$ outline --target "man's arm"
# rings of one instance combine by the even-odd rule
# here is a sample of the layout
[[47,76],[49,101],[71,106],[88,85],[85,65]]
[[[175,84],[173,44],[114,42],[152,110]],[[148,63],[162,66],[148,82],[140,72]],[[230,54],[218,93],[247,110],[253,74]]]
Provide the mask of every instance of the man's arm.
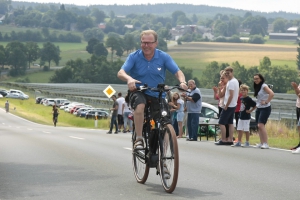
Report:
[[229,90],[229,95],[228,100],[226,104],[224,109],[227,110],[227,109],[233,98],[234,94],[234,90]]
[[298,87],[297,83],[293,82],[291,84],[294,90],[296,95],[298,96],[300,92],[299,88]]
[[180,84],[180,87],[186,90],[188,89],[184,74],[182,74],[184,73],[180,70],[176,72],[175,75],[175,76],[178,80]]
[[142,83],[139,81],[134,79],[130,76],[122,69],[120,69],[117,75],[118,78],[124,81],[126,81],[129,89],[130,90],[132,91],[136,89],[136,85],[134,84],[138,83]]

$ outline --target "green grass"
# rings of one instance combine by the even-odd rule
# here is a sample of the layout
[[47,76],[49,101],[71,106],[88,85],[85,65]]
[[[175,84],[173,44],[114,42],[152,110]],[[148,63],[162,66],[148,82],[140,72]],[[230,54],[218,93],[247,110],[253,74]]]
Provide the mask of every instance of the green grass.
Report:
[[20,79],[23,79],[28,78],[31,84],[32,83],[49,83],[50,77],[54,75],[54,70],[49,70],[51,71],[46,71],[36,72],[28,74],[21,76],[16,77],[12,77],[4,81],[15,82]]
[[[0,100],[0,104],[4,106],[5,100],[9,100],[10,104],[10,113],[14,114],[21,117],[34,122],[46,125],[53,125],[52,120],[52,106],[46,106],[39,104],[35,104],[35,98],[30,98],[29,100],[8,99],[4,98]],[[91,119],[87,120],[84,118],[77,117],[69,113],[64,112],[64,111],[59,109],[60,113],[58,117],[58,122],[57,126],[74,127],[91,128],[95,128],[94,120]],[[109,123],[109,119],[98,119],[98,125],[97,129],[104,129],[108,130]]]

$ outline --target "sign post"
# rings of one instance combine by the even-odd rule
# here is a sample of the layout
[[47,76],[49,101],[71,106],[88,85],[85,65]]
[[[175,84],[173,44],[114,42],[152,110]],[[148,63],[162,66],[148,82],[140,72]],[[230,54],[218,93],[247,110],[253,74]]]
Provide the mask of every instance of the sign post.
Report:
[[98,112],[95,112],[95,128],[97,128],[98,122]]
[[[103,91],[105,95],[109,98],[112,98],[110,97],[116,93],[116,92],[113,88],[112,86],[108,85]],[[110,115],[111,117],[111,114]]]

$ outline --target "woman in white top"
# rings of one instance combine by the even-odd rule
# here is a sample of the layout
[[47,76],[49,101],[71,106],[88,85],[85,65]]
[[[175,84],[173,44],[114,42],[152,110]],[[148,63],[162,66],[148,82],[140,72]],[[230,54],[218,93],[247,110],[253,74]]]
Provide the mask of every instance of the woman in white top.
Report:
[[[124,129],[123,133],[126,133],[128,130],[128,132],[132,132],[132,120],[128,118],[129,114],[133,112],[130,110],[129,99],[128,95],[126,95],[125,100],[122,105],[122,111],[124,122]],[[129,129],[127,129],[127,125],[129,124]]]
[[260,139],[260,143],[256,147],[263,149],[268,149],[269,147],[268,143],[268,139],[265,127],[265,123],[266,124],[271,112],[271,106],[270,101],[272,100],[274,96],[274,92],[269,88],[267,84],[265,84],[265,80],[263,76],[260,74],[255,74],[254,77],[254,96],[257,98],[256,105],[257,106],[255,118],[258,125],[258,131]]
[[177,115],[177,119],[178,125],[179,134],[178,138],[182,138],[183,132],[183,126],[184,110],[184,102],[180,97],[179,93],[175,92],[173,95],[173,101],[168,104],[172,106],[171,112],[172,111],[176,111]]

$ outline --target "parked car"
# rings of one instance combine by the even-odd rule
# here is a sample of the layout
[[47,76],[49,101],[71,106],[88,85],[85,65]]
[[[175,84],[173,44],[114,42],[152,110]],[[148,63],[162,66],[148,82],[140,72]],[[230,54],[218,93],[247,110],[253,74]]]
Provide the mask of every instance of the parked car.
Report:
[[41,100],[45,98],[43,97],[36,97],[36,104],[40,104]]
[[2,90],[1,88],[0,93],[4,98],[8,93],[8,91],[3,89]]
[[83,107],[85,107],[85,105],[78,105],[74,106],[72,109],[71,107],[70,114],[72,114],[80,108]]
[[59,108],[62,110],[64,110],[66,106],[70,104],[72,102],[65,102],[59,105],[61,106]]
[[91,119],[89,118],[93,119],[95,118],[95,114],[97,111],[97,115],[98,119],[102,119],[102,118],[106,119],[109,115],[108,113],[104,111],[91,110],[87,112],[85,116],[85,119]]
[[83,108],[79,108],[76,112],[72,113],[77,116],[78,118],[78,116],[82,117],[81,115],[81,113],[84,113],[84,116],[82,116],[85,117],[85,113],[90,110],[92,110],[92,108],[85,107],[81,107]]
[[6,98],[13,98],[25,100],[23,99],[29,99],[29,96],[22,92],[23,91],[18,90],[10,89],[6,96]]
[[43,105],[46,106],[53,106],[55,103],[54,99],[50,98],[46,98],[43,102]]
[[[215,124],[218,124],[219,118],[219,112],[218,108],[213,105],[203,102],[202,103],[202,107],[200,115],[199,123],[204,123],[212,126],[213,128]],[[249,128],[250,128],[250,132],[253,131],[257,131],[257,125],[256,121],[254,117],[251,117]],[[236,127],[236,122],[234,118],[234,123],[233,121],[234,127]]]
[[57,99],[54,99],[55,104],[59,107],[61,106],[61,104],[69,100],[65,99],[55,98]]

